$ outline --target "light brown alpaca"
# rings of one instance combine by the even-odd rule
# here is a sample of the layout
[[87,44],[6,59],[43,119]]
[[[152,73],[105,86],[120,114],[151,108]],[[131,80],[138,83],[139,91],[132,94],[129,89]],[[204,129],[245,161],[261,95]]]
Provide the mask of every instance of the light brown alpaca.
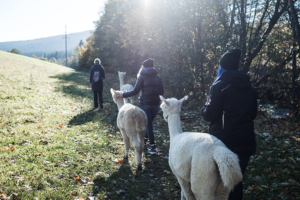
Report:
[[111,92],[114,102],[117,104],[119,112],[117,118],[117,124],[121,132],[125,146],[125,158],[128,158],[128,156],[130,145],[130,141],[135,148],[137,167],[137,171],[142,171],[142,166],[141,162],[144,145],[144,136],[146,131],[147,125],[147,116],[143,110],[138,107],[131,104],[124,104],[124,100],[123,97],[119,97],[120,91],[116,91],[111,88]]

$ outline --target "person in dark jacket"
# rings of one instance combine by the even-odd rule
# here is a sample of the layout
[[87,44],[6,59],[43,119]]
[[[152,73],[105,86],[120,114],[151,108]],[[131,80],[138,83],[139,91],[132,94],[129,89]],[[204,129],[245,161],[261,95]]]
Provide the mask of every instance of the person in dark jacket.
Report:
[[99,58],[97,58],[94,60],[94,64],[91,68],[90,73],[90,87],[93,91],[94,97],[94,108],[97,109],[98,107],[98,96],[99,98],[100,107],[103,108],[103,99],[102,95],[103,87],[103,79],[105,79],[105,72],[103,67]]
[[156,146],[154,141],[153,126],[152,122],[156,115],[159,109],[160,101],[159,95],[163,95],[164,93],[163,85],[162,80],[157,71],[153,66],[153,59],[148,59],[143,62],[141,69],[138,74],[138,77],[135,85],[132,91],[124,92],[122,96],[126,98],[136,95],[141,91],[139,99],[141,109],[145,111],[148,119],[147,130],[145,134],[145,144],[149,138],[150,143],[150,149],[147,151],[151,154],[156,154]]
[[[257,99],[256,92],[252,86],[248,75],[238,70],[239,62],[241,53],[241,49],[232,49],[223,54],[220,59],[219,64],[218,74],[211,88],[207,102],[201,110],[201,114],[204,119],[205,120],[210,122],[210,133],[219,139],[232,151],[238,155],[240,161],[240,165],[243,175],[248,164],[250,156],[254,154],[256,150],[256,142],[254,130],[254,125],[253,121],[256,117],[257,113]],[[243,194],[243,183],[241,182],[235,187],[234,191],[230,193],[229,200],[242,200]]]

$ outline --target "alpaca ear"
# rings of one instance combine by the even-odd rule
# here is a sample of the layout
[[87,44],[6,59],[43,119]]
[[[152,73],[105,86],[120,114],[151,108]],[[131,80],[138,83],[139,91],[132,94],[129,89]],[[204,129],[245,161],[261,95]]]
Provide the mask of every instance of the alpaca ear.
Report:
[[115,90],[111,88],[111,90],[110,88],[111,94],[115,94]]
[[124,75],[126,75],[126,72],[124,72]]
[[120,71],[118,71],[118,74],[120,74]]
[[169,104],[165,98],[161,95],[159,96],[162,101],[169,107]]
[[179,100],[179,101],[180,106],[183,102],[184,101],[188,99],[188,98],[187,94],[186,96]]

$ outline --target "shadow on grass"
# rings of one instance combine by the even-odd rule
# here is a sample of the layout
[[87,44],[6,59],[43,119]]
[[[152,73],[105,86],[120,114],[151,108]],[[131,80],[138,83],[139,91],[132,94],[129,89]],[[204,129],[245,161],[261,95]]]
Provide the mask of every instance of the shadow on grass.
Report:
[[93,110],[95,109],[91,109],[87,111],[74,116],[70,121],[69,120],[68,126],[80,125],[85,124],[91,121],[94,121],[95,117],[96,119],[97,113]]
[[[92,91],[89,87],[90,83],[89,82],[89,73],[85,72],[75,71],[76,72],[69,73],[65,73],[54,76],[50,76],[50,78],[57,79],[59,80],[55,89],[55,91],[63,93],[63,94],[71,96],[72,98],[76,98],[80,97],[86,99],[92,100],[93,99],[93,95]],[[104,102],[110,102],[107,95],[110,95],[110,91],[109,93],[110,88],[118,89],[119,87],[119,82],[117,78],[117,75],[113,74],[107,74],[107,78],[103,81],[104,88],[103,89],[103,94]],[[111,96],[108,97],[111,99]]]
[[55,89],[55,91],[60,92],[64,93],[63,94],[71,96],[73,98],[77,98],[79,97],[84,98],[88,98],[88,99],[92,98],[92,93],[90,89],[89,88],[89,77],[87,73],[83,72],[74,72],[70,73],[65,73],[54,76],[50,76],[50,78],[57,79],[59,80]]
[[168,199],[167,197],[168,195],[164,192],[161,178],[161,174],[164,170],[157,166],[159,157],[157,156],[150,156],[154,160],[147,163],[145,162],[143,166],[143,172],[137,173],[131,168],[129,163],[129,159],[124,159],[123,163],[120,166],[118,171],[112,174],[107,178],[97,178],[93,180],[95,186],[92,192],[94,197],[95,196],[106,194],[106,199],[116,199],[114,200],[123,199],[137,199],[137,197],[145,199],[151,199],[155,196],[164,199]]
[[91,109],[87,111],[76,115],[69,121],[68,126],[72,126],[81,125],[91,122],[91,121],[96,122],[102,121],[102,119],[105,124],[115,124],[116,122],[117,112],[114,112],[113,117],[112,115],[113,111],[108,117],[105,109],[100,109],[94,110],[96,109]]
[[89,84],[89,74],[86,72],[75,71],[71,73],[65,73],[54,76],[50,76],[50,78],[53,78],[61,80],[63,82],[67,82],[75,84],[84,85],[88,86]]

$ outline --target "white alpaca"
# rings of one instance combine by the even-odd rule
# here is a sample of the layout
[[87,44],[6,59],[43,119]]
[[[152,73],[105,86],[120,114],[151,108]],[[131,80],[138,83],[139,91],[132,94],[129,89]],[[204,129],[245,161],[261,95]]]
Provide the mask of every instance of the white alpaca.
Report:
[[182,190],[181,195],[181,199],[214,200],[224,200],[228,199],[229,194],[236,184],[241,181],[243,177],[240,169],[238,157],[224,145],[224,143],[215,137],[207,133],[187,132],[183,132],[182,130],[180,118],[181,106],[183,101],[187,99],[187,96],[180,100],[174,98],[164,99],[161,95],[160,97],[163,102],[160,107],[162,108],[164,117],[168,124],[170,136],[169,163],[171,169],[177,178]]
[[111,92],[114,102],[117,104],[119,112],[117,118],[117,124],[123,137],[123,139],[125,146],[125,158],[128,158],[128,156],[130,145],[130,141],[135,148],[137,167],[137,171],[142,171],[142,166],[141,162],[144,145],[144,136],[146,131],[147,125],[147,116],[143,110],[138,107],[131,104],[124,104],[124,100],[122,97],[118,97],[118,94],[120,94],[120,91],[116,91],[111,88]]
[[[133,90],[133,86],[129,84],[125,84],[124,86],[124,77],[126,74],[126,72],[122,72],[118,71],[119,78],[120,82],[120,91],[127,91],[125,90],[129,91]],[[129,98],[125,98],[125,102],[128,103],[129,103],[133,104],[134,98],[135,97],[127,97]]]

